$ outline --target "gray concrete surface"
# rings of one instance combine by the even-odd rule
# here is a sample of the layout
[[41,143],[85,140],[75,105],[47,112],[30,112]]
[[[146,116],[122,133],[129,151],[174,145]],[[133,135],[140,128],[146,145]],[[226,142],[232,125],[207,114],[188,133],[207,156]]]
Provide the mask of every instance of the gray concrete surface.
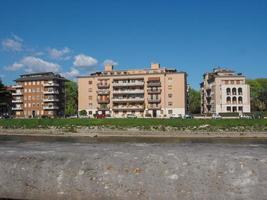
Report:
[[47,142],[25,141],[21,142],[5,140],[0,141],[0,198],[29,199],[125,199],[149,199],[153,200],[162,199],[169,199],[232,200],[262,200],[267,199],[267,144],[238,144],[194,143],[120,143],[113,142],[105,143],[85,143]]

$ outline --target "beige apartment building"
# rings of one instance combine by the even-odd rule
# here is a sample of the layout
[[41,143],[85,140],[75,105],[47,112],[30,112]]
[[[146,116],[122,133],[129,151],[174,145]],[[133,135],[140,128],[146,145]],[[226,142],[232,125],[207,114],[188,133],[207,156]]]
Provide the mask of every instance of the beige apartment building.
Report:
[[179,72],[173,69],[161,68],[159,64],[151,64],[150,69],[130,70],[113,70],[113,65],[106,65],[104,72],[97,72],[87,76],[78,76],[78,107],[79,111],[83,110],[87,111],[88,116],[92,117],[96,114],[104,114],[109,115],[112,117],[125,117],[129,114],[132,114],[138,117],[177,117],[183,115],[185,115],[187,106],[187,74],[184,72]]
[[217,113],[227,113],[231,112],[248,113],[250,112],[250,88],[248,84],[246,84],[245,76],[240,73],[236,73],[231,70],[223,68],[215,68],[212,72],[203,74],[203,81],[201,84],[201,110],[202,114]]
[[66,79],[62,77],[58,74],[54,74],[53,72],[46,72],[44,73],[38,73],[26,74],[22,75],[17,79],[15,80],[16,84],[12,87],[15,88],[16,92],[12,93],[13,97],[12,103],[13,105],[12,109],[15,117],[27,118],[32,117],[40,117],[44,116],[51,117],[64,116],[65,104],[65,83]]

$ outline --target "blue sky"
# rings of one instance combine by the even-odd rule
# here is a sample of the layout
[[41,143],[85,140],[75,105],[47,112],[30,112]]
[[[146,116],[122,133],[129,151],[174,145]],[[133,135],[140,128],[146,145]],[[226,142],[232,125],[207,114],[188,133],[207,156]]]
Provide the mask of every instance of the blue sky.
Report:
[[238,72],[242,72],[250,78],[267,77],[267,0],[189,0],[185,1],[173,0],[127,0],[65,1],[61,0],[55,1],[24,0],[26,1],[1,0],[0,9],[0,61],[1,77],[5,84],[10,84],[20,74],[29,72],[48,71],[53,71],[61,73],[70,78],[80,75],[85,75],[96,70],[102,70],[104,62],[115,63],[117,69],[136,68],[143,68],[149,66],[151,62],[157,62],[164,66],[174,67],[187,72],[189,84],[195,88],[199,87],[203,73],[211,70],[216,66],[222,66],[234,69]]

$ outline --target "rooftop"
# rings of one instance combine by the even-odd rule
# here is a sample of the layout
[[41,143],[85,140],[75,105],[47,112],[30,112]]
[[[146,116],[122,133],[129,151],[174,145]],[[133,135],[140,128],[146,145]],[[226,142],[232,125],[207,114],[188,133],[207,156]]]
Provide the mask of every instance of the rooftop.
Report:
[[38,73],[33,73],[20,75],[20,78],[19,78],[15,80],[16,82],[25,81],[29,81],[46,80],[52,80],[56,79],[65,81],[68,79],[66,79],[59,74],[58,74],[51,72],[42,72]]

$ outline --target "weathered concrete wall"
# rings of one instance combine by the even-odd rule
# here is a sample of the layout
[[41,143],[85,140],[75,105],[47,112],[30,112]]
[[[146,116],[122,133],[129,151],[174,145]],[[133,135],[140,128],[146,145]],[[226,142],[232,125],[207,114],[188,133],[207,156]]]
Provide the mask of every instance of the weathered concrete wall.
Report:
[[6,142],[0,142],[0,197],[27,199],[117,199],[149,199],[153,200],[162,199],[203,199],[208,200],[225,199],[260,200],[267,199],[267,149],[265,145],[195,144],[186,143],[168,144],[118,143],[110,144],[102,143],[98,144],[64,143],[48,143],[28,142],[24,143]]

